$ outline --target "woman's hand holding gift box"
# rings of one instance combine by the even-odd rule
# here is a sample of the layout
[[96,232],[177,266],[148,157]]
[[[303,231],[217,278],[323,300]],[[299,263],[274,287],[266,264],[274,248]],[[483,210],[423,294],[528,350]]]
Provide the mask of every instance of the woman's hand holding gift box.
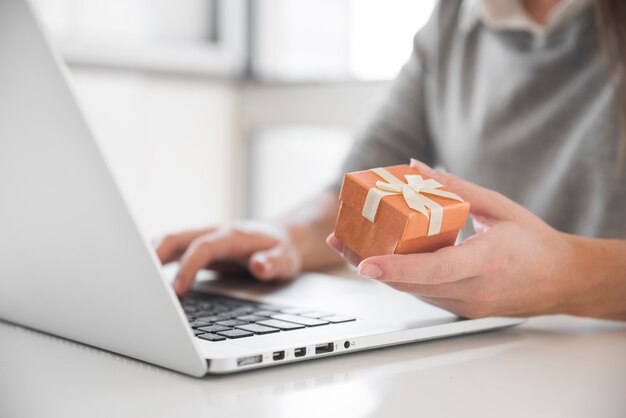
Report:
[[[453,245],[458,231],[463,226],[469,205],[454,199],[441,200],[436,196],[430,197],[443,205],[442,234],[428,236],[425,215],[411,212],[402,196],[392,195],[382,198],[373,223],[358,212],[358,205],[364,203],[368,189],[378,181],[375,174],[356,173],[346,176],[342,193],[342,212],[338,218],[335,234],[328,237],[327,243],[358,268],[360,275],[382,281],[396,289],[414,294],[420,298],[464,317],[505,316],[529,316],[541,314],[562,313],[594,315],[585,311],[586,301],[614,299],[605,288],[594,283],[593,269],[600,259],[615,256],[612,246],[557,231],[526,209],[497,192],[483,188],[449,174],[437,172],[424,164],[413,160],[410,166],[426,179],[431,178],[445,187],[441,190],[449,191],[471,203],[471,214],[476,234],[457,245]],[[397,177],[414,172],[404,165],[386,169]]]

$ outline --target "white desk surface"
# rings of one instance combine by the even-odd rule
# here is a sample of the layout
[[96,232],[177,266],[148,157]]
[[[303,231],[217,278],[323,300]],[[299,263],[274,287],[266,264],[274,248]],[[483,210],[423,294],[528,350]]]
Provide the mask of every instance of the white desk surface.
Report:
[[533,318],[518,328],[420,343],[277,367],[235,375],[197,379],[0,321],[0,418],[93,417],[340,417],[446,416],[451,417],[626,417],[626,323],[563,317]]

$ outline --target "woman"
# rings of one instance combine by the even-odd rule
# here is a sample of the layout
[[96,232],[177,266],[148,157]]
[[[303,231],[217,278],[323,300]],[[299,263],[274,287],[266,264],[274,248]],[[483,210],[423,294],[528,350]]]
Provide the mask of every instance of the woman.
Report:
[[[331,235],[325,247],[324,240],[332,230],[338,209],[337,186],[272,225],[242,223],[231,227],[202,229],[171,235],[162,240],[156,249],[162,262],[182,261],[174,287],[180,295],[188,289],[199,269],[226,262],[244,265],[260,280],[289,279],[301,271],[324,268],[340,261],[337,252],[358,265],[360,275],[374,278],[465,317],[500,316],[526,316],[557,313],[626,320],[626,90],[623,82],[626,57],[626,4],[619,0],[464,0],[442,0],[428,24],[415,37],[413,54],[396,81],[385,105],[355,145],[344,166],[344,172],[406,162],[409,155],[420,159],[410,162],[471,203],[475,234],[458,245],[427,254],[389,255],[356,260],[352,252]],[[432,165],[440,165],[460,177],[431,170]]]

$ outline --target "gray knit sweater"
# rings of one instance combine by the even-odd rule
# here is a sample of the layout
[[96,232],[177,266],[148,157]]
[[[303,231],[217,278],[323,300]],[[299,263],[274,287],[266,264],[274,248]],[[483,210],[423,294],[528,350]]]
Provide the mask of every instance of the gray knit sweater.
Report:
[[586,236],[626,239],[626,168],[616,175],[615,168],[619,137],[618,113],[607,74],[607,67],[596,32],[594,11],[591,6],[545,36],[515,31],[496,31],[477,21],[470,24],[463,18],[461,0],[441,0],[431,20],[415,37],[413,54],[395,82],[387,100],[374,119],[356,142],[343,168],[344,172],[404,163],[412,156],[432,165],[440,165],[450,172],[486,187],[496,190],[518,202],[559,230]]

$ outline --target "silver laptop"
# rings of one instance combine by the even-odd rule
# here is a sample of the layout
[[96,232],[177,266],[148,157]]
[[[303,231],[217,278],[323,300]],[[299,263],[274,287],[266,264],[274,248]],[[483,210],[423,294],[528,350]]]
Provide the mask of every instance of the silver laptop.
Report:
[[152,249],[139,232],[72,94],[66,68],[52,49],[29,5],[24,0],[0,0],[0,319],[195,376],[233,372],[321,358],[375,348],[506,327],[520,323],[520,319],[498,318],[464,320],[369,279],[345,279],[319,274],[305,274],[289,284],[266,285],[246,278],[209,278],[198,283],[191,293],[178,300]]

